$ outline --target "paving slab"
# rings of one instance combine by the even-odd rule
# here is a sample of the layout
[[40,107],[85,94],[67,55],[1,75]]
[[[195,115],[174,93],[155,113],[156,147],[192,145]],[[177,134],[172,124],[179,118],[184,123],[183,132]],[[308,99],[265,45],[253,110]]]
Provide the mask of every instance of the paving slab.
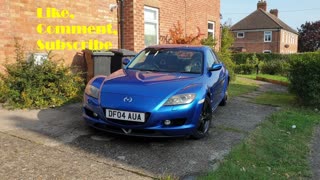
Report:
[[1,179],[118,179],[122,179],[126,180],[133,179],[151,179],[150,177],[142,176],[138,174],[116,168],[102,162],[82,156],[76,156],[71,152],[61,151],[57,149],[43,145],[34,143],[34,142],[0,132],[0,173]]

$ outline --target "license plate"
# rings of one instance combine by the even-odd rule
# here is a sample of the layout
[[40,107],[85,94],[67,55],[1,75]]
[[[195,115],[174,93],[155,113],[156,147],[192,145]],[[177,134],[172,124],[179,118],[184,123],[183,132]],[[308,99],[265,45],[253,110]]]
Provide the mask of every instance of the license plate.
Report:
[[108,109],[106,109],[106,118],[121,120],[128,121],[141,122],[145,122],[145,113],[133,112],[127,111],[123,111]]

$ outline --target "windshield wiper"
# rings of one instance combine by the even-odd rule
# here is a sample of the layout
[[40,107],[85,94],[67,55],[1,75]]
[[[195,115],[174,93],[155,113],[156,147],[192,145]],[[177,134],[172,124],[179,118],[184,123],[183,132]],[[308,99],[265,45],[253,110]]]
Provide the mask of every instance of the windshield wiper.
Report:
[[139,69],[140,71],[144,71],[157,72],[161,72],[161,71],[154,69]]
[[201,74],[198,72],[194,72],[186,71],[182,71],[178,73],[182,73],[195,74]]

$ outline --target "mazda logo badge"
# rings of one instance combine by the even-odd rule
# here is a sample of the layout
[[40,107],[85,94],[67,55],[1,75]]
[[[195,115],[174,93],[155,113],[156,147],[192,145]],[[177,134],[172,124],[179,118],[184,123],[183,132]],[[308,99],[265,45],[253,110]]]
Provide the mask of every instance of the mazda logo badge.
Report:
[[133,101],[132,97],[125,97],[123,100],[124,102],[131,103]]

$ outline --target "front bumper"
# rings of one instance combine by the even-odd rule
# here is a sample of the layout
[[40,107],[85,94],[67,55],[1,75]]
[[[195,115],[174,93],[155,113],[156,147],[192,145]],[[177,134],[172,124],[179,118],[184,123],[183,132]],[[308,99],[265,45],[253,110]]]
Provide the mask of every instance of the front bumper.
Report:
[[[152,111],[142,110],[140,111],[149,113],[148,119],[143,123],[130,122],[118,120],[111,119],[107,119],[105,115],[105,107],[100,107],[96,101],[90,97],[85,97],[85,102],[83,106],[83,117],[88,125],[100,130],[112,133],[132,136],[155,137],[180,137],[190,135],[194,132],[197,126],[201,111],[202,107],[202,103],[194,102],[190,104],[186,105],[172,106],[164,106]],[[164,122],[166,120],[171,120],[172,124],[170,125],[165,125]],[[126,109],[118,109],[121,110],[128,110]]]

